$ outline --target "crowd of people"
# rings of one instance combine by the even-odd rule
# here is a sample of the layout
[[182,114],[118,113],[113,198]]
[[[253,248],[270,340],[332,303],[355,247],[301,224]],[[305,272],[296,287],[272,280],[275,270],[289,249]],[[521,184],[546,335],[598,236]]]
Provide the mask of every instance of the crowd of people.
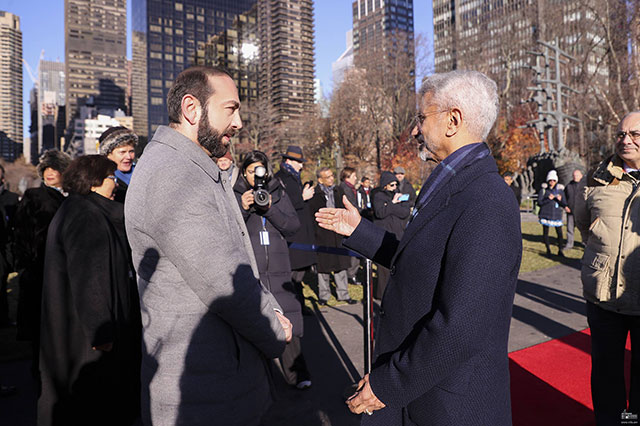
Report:
[[[510,174],[501,177],[485,140],[498,114],[497,84],[480,72],[458,71],[426,77],[419,93],[419,112],[411,135],[418,141],[420,159],[438,164],[417,192],[402,165],[376,176],[358,176],[357,168],[316,168],[314,180],[303,182],[301,174],[307,160],[300,145],[289,145],[276,165],[261,151],[248,152],[236,165],[228,144],[242,126],[238,93],[232,78],[221,68],[196,66],[179,73],[168,95],[169,126],[160,126],[136,163],[137,136],[125,127],[111,127],[99,138],[99,154],[71,158],[57,149],[43,153],[37,169],[43,185],[27,190],[21,198],[4,188],[4,169],[0,166],[0,208],[2,213],[0,322],[10,325],[5,288],[9,271],[19,271],[18,338],[31,341],[33,349],[32,373],[38,386],[38,425],[211,425],[259,425],[273,399],[273,373],[301,392],[314,384],[303,351],[305,300],[302,283],[317,281],[317,305],[326,306],[331,298],[353,305],[348,285],[361,283],[361,257],[372,259],[377,265],[375,296],[381,303],[375,339],[374,365],[346,402],[351,412],[362,414],[362,425],[490,424],[511,425],[507,341],[522,248],[519,209],[521,195]],[[574,223],[586,244],[582,275],[592,342],[592,392],[597,425],[610,425],[625,410],[640,412],[640,359],[634,350],[629,406],[624,385],[624,345],[629,332],[634,343],[640,334],[640,292],[636,269],[639,244],[635,222],[640,204],[636,196],[640,174],[640,112],[625,116],[616,135],[616,153],[585,177],[576,169],[571,182],[562,187],[556,170],[550,170],[537,198],[546,251],[551,256],[549,228],[556,228],[559,256],[574,245]],[[563,245],[563,214],[567,215],[568,241]]]

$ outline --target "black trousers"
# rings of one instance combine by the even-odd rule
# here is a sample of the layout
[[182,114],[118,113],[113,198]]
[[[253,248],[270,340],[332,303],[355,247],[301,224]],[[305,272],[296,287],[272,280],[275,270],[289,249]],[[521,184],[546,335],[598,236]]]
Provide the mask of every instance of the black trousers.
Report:
[[[547,251],[550,251],[549,228],[551,227],[544,225],[542,225],[543,229],[543,238]],[[557,236],[557,244],[559,248],[559,250],[562,250],[563,244],[563,233],[561,225],[560,227],[555,227]]]
[[[587,317],[591,332],[592,353],[591,390],[597,426],[621,425],[621,413],[626,409],[629,413],[640,414],[640,316],[626,315],[603,309],[593,303],[587,302]],[[629,333],[631,334],[632,355],[630,376],[631,382],[628,408],[624,376],[624,361],[626,340]]]

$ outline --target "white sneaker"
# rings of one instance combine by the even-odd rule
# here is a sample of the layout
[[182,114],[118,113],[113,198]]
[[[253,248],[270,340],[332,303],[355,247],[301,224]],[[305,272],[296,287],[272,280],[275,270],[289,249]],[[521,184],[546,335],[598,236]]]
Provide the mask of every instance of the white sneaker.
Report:
[[309,380],[304,380],[296,384],[296,388],[300,390],[303,390],[311,387],[312,386],[312,382]]

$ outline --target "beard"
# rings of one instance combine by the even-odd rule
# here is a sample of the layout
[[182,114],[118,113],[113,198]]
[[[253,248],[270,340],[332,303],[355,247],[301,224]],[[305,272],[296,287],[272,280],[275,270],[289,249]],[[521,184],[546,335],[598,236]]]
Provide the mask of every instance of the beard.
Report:
[[224,144],[223,137],[226,135],[233,136],[233,131],[222,133],[210,126],[208,116],[208,109],[205,107],[198,126],[197,138],[199,144],[209,152],[212,157],[222,157],[228,151],[228,143]]
[[422,134],[416,135],[416,139],[418,142],[418,157],[424,162],[430,162],[428,161],[438,162],[435,157],[433,152],[429,148]]

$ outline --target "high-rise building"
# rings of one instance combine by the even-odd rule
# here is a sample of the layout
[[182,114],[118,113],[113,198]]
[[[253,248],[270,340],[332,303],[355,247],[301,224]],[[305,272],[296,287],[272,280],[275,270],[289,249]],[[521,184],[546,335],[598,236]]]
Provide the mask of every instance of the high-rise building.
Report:
[[127,86],[126,31],[126,0],[65,0],[65,39],[66,113],[67,123],[79,114],[79,109],[89,97],[93,98],[96,108],[107,111],[113,111],[117,109],[125,109],[125,95]]
[[332,72],[333,86],[338,87],[342,81],[347,70],[353,66],[353,30],[349,30],[346,34],[346,48],[345,50],[336,61],[332,63]]
[[[204,62],[200,56],[194,59],[198,64],[221,66],[228,70],[236,82],[240,101],[244,104],[250,104],[258,100],[258,82],[259,48],[257,21],[257,5],[255,5],[246,12],[235,17],[231,26],[220,33],[209,38],[204,48],[205,52]],[[243,122],[247,118],[243,117]]]
[[258,21],[260,45],[259,95],[261,99],[266,99],[276,112],[276,122],[279,123],[300,117],[314,108],[314,12],[312,0],[258,0]]
[[22,36],[19,17],[8,12],[0,11],[0,154],[5,160],[12,161],[22,152],[23,133],[22,66]]
[[382,55],[394,55],[394,52],[403,51],[414,57],[414,35],[413,0],[355,0],[352,4],[353,26],[353,40],[354,60],[357,66],[368,66],[379,61]]
[[[166,103],[168,92],[176,76],[183,70],[191,65],[204,63],[207,56],[207,46],[211,47],[210,41],[216,36],[225,36],[236,37],[233,26],[239,22],[238,16],[247,13],[257,0],[180,0],[176,1],[156,0],[132,0],[132,54],[133,58],[132,87],[132,106],[135,132],[142,137],[151,137],[159,125],[169,124]],[[230,63],[234,63],[237,52],[224,50],[225,43],[220,43],[221,48],[215,52],[215,56],[230,57]]]
[[571,54],[590,52],[585,63],[586,69],[597,73],[605,84],[610,70],[605,66],[599,65],[606,50],[598,45],[600,27],[594,16],[585,5],[596,0],[571,0],[559,2],[552,0],[517,0],[510,2],[493,2],[489,4],[475,0],[433,0],[434,52],[436,72],[444,72],[456,69],[474,69],[487,73],[497,80],[502,86],[506,85],[505,78],[518,79],[522,75],[527,82],[532,79],[529,64],[533,63],[530,52],[542,50],[537,40],[552,42],[557,36],[561,47]]
[[[38,88],[37,92],[38,100],[38,120],[37,153],[41,155],[43,151],[54,148],[61,149],[60,141],[64,134],[64,126],[65,119],[60,120],[60,116],[65,113],[65,64],[61,62],[54,62],[41,60],[39,64]],[[61,122],[63,126],[59,126]]]

